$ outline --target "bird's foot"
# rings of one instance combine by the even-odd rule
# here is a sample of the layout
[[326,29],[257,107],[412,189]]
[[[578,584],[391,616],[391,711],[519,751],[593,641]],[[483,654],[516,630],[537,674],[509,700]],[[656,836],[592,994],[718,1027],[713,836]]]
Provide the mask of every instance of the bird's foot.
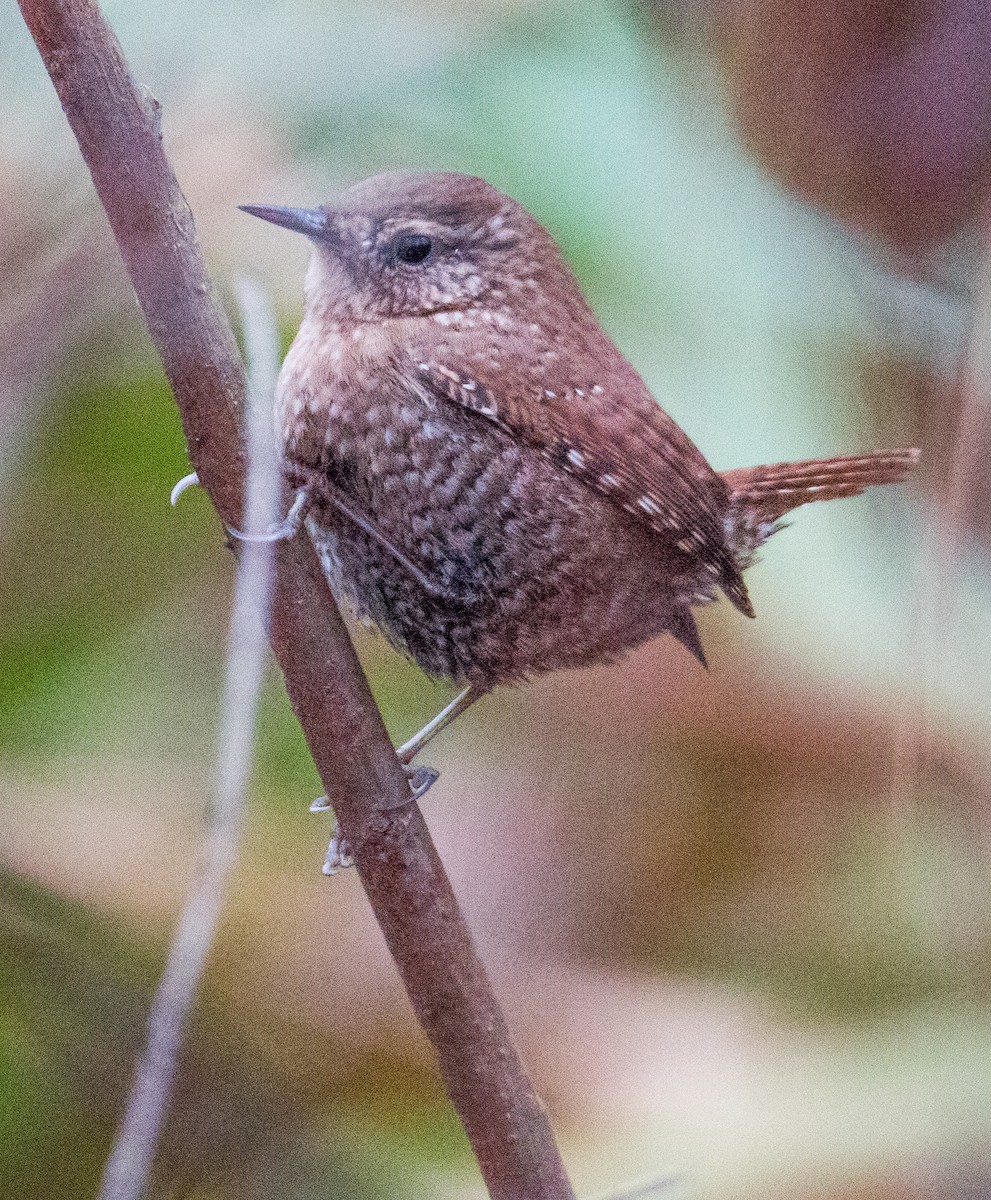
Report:
[[[335,822],[322,869],[322,873],[329,876],[334,875],[340,870],[354,866],[355,860],[347,840],[335,818]],[[411,765],[404,765],[403,769],[408,781],[412,800],[417,800],[426,794],[439,777],[439,772],[434,768],[426,766],[415,767]],[[331,804],[326,796],[320,796],[309,805],[309,812],[320,813],[331,809]]]
[[290,540],[296,536],[303,527],[308,510],[312,502],[312,498],[307,488],[299,488],[296,492],[293,502],[285,518],[275,526],[262,533],[248,533],[226,525],[227,531],[237,541],[258,544]]
[[[330,876],[336,874],[339,870],[348,868],[354,865],[354,858],[346,839],[335,818],[334,826],[322,868],[322,874]],[[320,796],[309,805],[309,811],[315,813],[321,813],[330,809],[331,805],[326,796]]]
[[[226,525],[227,531],[235,540],[256,544],[277,542],[294,538],[303,527],[312,499],[308,489],[301,488],[296,491],[293,502],[285,518],[267,531],[259,533],[248,533]],[[200,484],[199,476],[194,472],[185,476],[174,485],[170,495],[170,503],[174,508],[185,491]]]
[[339,870],[353,867],[355,861],[348,843],[335,820],[335,825],[321,870],[324,875],[329,876],[335,875]]
[[439,771],[429,766],[416,766],[404,763],[402,765],[409,784],[412,799],[418,800],[424,796],[439,778]]

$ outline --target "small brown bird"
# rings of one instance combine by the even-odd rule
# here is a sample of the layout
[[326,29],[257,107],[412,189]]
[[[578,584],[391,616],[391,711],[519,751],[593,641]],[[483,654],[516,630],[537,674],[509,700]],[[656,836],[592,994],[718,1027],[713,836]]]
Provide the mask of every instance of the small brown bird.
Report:
[[282,369],[275,404],[285,466],[308,512],[308,527],[331,585],[428,673],[469,685],[456,701],[399,752],[407,764],[430,737],[486,690],[552,670],[607,662],[666,630],[705,663],[692,608],[712,601],[720,589],[743,614],[754,615],[742,575],[785,512],[808,501],[855,495],[869,485],[900,481],[919,458],[915,449],[715,473],[601,328],[551,235],[520,205],[479,178],[447,173],[374,176],[346,192],[337,203],[314,209],[245,206],[245,211],[308,236],[314,250],[306,280],[304,320]]

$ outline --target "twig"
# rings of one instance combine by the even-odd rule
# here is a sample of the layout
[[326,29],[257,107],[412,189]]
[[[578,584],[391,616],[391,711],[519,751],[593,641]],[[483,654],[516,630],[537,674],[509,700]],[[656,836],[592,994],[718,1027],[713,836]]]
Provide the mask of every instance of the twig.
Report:
[[903,827],[912,809],[919,771],[923,765],[928,728],[928,709],[946,655],[949,621],[965,530],[967,500],[982,462],[982,428],[991,408],[991,205],[984,214],[984,258],[977,283],[977,292],[967,347],[958,372],[959,413],[948,459],[949,471],[944,489],[930,498],[924,538],[917,565],[917,596],[910,635],[913,650],[910,676],[895,729],[891,794],[891,813],[896,829]]
[[[273,552],[272,543],[249,543],[244,546],[237,575],[230,628],[214,802],[194,881],[179,921],[149,1017],[147,1039],[120,1127],[105,1169],[98,1200],[138,1200],[145,1190],[172,1090],[179,1051],[218,924],[228,875],[237,861],[243,829],[258,699],[267,649],[265,623],[271,592]],[[263,532],[276,518],[280,490],[270,412],[278,365],[278,333],[265,299],[256,288],[242,286],[241,297],[248,365],[248,467],[245,519],[249,532]]]
[[676,1174],[669,1174],[618,1192],[610,1192],[603,1195],[601,1200],[655,1200],[663,1194],[671,1195],[670,1190],[682,1182],[683,1176]]
[[[494,1200],[574,1200],[546,1114],[528,1080],[418,808],[409,801],[408,787],[309,541],[299,538],[275,546],[276,572],[270,639],[323,784],[356,859],[359,874],[416,1012],[439,1058],[440,1068]],[[239,526],[244,476],[238,427],[244,377],[230,329],[213,300],[187,206],[160,145],[158,105],[139,91],[94,0],[20,0],[20,5],[91,172],[179,405],[192,463],[225,524]]]

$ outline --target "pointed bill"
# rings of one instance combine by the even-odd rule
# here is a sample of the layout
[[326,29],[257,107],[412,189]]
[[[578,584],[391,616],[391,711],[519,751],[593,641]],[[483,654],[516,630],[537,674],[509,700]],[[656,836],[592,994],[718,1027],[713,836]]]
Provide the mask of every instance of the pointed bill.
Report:
[[327,232],[327,213],[321,208],[312,209],[278,206],[256,205],[239,205],[240,210],[264,220],[310,237],[321,237]]

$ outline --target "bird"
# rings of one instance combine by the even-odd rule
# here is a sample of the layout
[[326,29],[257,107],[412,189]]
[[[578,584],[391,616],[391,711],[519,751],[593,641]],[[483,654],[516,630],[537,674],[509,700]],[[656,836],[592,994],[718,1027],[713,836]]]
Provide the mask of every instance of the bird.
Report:
[[449,172],[388,172],[363,181],[319,208],[241,205],[246,213],[307,236],[311,244],[302,323],[280,370],[274,412],[284,470],[298,497],[286,534],[305,523],[333,591],[430,676],[452,681],[464,690],[397,753],[407,769],[423,746],[478,698],[499,685],[517,685],[545,672],[612,662],[648,640],[668,632],[705,666],[706,657],[692,610],[723,595],[744,615],[755,615],[743,576],[787,512],[808,502],[856,495],[868,486],[902,481],[920,458],[916,448],[716,471],[661,405],[601,326],[553,237],[521,204],[479,177]]

